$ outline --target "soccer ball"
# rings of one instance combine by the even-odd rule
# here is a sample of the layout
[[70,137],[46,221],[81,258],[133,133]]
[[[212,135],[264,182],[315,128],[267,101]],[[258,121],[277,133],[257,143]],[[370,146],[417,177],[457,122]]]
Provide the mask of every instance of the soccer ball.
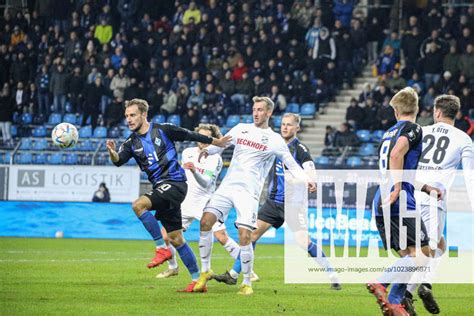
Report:
[[52,136],[51,134],[53,144],[59,147],[64,148],[72,148],[77,144],[78,140],[78,132],[75,126],[71,124],[67,123],[59,123],[52,131]]

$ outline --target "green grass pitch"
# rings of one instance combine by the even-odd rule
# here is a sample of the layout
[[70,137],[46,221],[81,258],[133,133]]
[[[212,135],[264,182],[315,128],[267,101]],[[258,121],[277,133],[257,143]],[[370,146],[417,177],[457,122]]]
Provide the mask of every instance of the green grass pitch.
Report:
[[[146,264],[153,254],[153,243],[144,241],[0,238],[0,315],[49,315],[53,314],[68,315],[122,315],[129,314],[150,315],[154,314],[181,315],[254,315],[271,314],[312,315],[380,315],[376,302],[362,284],[343,285],[343,291],[331,291],[328,285],[295,285],[283,283],[283,245],[257,245],[255,269],[262,281],[254,283],[254,296],[242,297],[237,295],[237,286],[228,286],[210,281],[209,292],[192,294],[175,292],[189,283],[189,275],[180,261],[180,276],[158,281],[154,276],[165,267],[148,270]],[[450,285],[438,284],[433,286],[443,315],[474,315],[474,285]],[[217,273],[223,272],[232,265],[232,260],[219,244],[214,244],[212,268]],[[418,315],[428,315],[419,299],[416,304]],[[192,248],[198,253],[195,242]]]

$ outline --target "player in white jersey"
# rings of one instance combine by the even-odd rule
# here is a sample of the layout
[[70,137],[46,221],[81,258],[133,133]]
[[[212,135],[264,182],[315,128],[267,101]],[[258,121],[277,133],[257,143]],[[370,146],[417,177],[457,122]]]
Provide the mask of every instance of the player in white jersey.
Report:
[[[421,217],[426,227],[432,250],[432,257],[436,258],[441,256],[447,249],[443,235],[446,219],[446,195],[453,181],[458,165],[462,164],[467,187],[471,189],[474,185],[472,170],[474,166],[473,145],[471,138],[465,133],[454,126],[454,119],[460,108],[460,102],[458,97],[450,95],[439,95],[434,102],[434,125],[423,127],[423,148],[418,164],[417,178],[418,182],[425,183],[443,190],[442,200],[437,202],[428,195],[420,192],[415,192],[416,200],[420,201]],[[426,309],[431,313],[438,314],[440,310],[432,294],[431,284],[424,283],[418,287],[418,293],[423,302]],[[432,279],[434,271],[439,260],[431,260],[432,265],[424,278],[428,283]],[[408,284],[406,298],[411,302],[417,284]],[[438,205],[432,211],[430,205]]]
[[[196,147],[189,147],[182,151],[182,164],[186,174],[188,188],[186,196],[181,205],[182,221],[183,232],[187,230],[194,220],[200,220],[203,214],[203,210],[216,188],[216,181],[222,169],[223,162],[219,154],[209,156],[198,161],[199,156],[202,150],[209,145],[198,142]],[[225,224],[217,222],[213,227],[214,235],[234,259],[238,257],[240,249],[237,243],[227,234]],[[171,248],[173,256],[168,262],[168,269],[158,274],[156,278],[166,278],[177,275],[179,270],[175,252],[170,243],[168,248]],[[194,131],[200,134],[212,137],[222,137],[218,126],[209,124],[200,124]],[[163,231],[163,235],[167,240],[166,231]]]
[[[294,159],[282,137],[276,133],[267,125],[273,111],[274,103],[269,97],[253,97],[253,124],[239,124],[230,130],[228,134],[232,137],[231,143],[235,146],[233,155],[229,169],[220,186],[213,195],[205,208],[201,223],[201,229],[199,247],[203,272],[194,287],[194,291],[202,291],[206,289],[207,282],[213,275],[210,264],[213,240],[211,228],[218,221],[222,223],[233,206],[237,213],[236,224],[239,232],[240,254],[244,279],[238,293],[247,295],[253,293],[251,285],[251,274],[253,266],[253,248],[251,244],[251,233],[257,226],[257,213],[260,195],[266,178],[275,158],[280,158],[291,173],[298,178],[307,179],[310,190],[314,191],[316,187],[314,182],[310,179]],[[222,151],[214,146],[208,146],[207,153],[212,154]]]

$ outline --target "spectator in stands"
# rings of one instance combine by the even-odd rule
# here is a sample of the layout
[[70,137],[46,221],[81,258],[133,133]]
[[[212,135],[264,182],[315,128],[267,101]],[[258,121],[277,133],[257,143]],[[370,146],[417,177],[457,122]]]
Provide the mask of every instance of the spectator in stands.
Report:
[[107,20],[104,18],[100,20],[100,24],[95,27],[94,37],[98,40],[100,44],[107,44],[111,41],[113,34],[113,30],[111,25],[107,24]]
[[474,95],[471,88],[467,86],[466,86],[462,88],[460,99],[461,107],[461,111],[465,114],[471,113],[471,117],[474,117]]
[[274,109],[274,114],[278,114],[282,113],[286,109],[287,103],[286,99],[284,95],[280,93],[278,85],[272,85],[271,88],[271,93],[269,96],[272,100],[273,101],[275,106]]
[[72,106],[72,111],[82,112],[82,95],[84,88],[85,81],[83,76],[81,75],[81,71],[80,67],[75,67],[73,73],[68,77],[67,88],[67,96]]
[[439,80],[440,79],[443,65],[443,60],[444,56],[442,51],[440,47],[434,41],[429,43],[428,43],[426,47],[424,61],[423,59],[425,82],[425,86],[428,87],[432,85],[436,85]]
[[50,90],[49,92],[50,77],[47,66],[42,65],[41,69],[41,73],[37,77],[36,82],[38,89],[38,114],[42,114],[46,117],[48,117],[50,112]]
[[353,84],[352,80],[353,74],[353,64],[354,52],[353,41],[350,34],[348,32],[344,32],[342,36],[337,39],[336,43],[337,51],[338,51],[337,66],[344,79],[346,79],[350,88]]
[[15,107],[16,111],[20,113],[24,113],[28,112],[27,109],[28,104],[27,101],[28,100],[27,96],[27,92],[23,83],[24,82],[18,82],[17,85],[14,96],[15,103]]
[[373,94],[374,101],[379,105],[381,105],[387,97],[388,98],[390,99],[391,95],[390,91],[388,90],[384,81],[382,81],[379,85],[379,86],[375,88],[375,90]]
[[17,59],[12,62],[11,65],[10,71],[11,79],[13,83],[24,82],[28,82],[28,81],[30,77],[31,66],[29,62],[25,59],[25,56],[23,52],[21,52],[17,54]]
[[474,44],[470,42],[466,47],[465,53],[460,57],[460,68],[462,73],[470,83],[470,84],[474,84]]
[[427,93],[424,95],[421,101],[421,104],[422,108],[426,108],[428,109],[432,107],[433,107],[434,101],[434,100],[436,97],[436,91],[434,87],[432,86],[431,85],[428,89]]
[[390,75],[395,68],[396,62],[396,57],[395,57],[393,48],[389,45],[388,45],[384,47],[384,53],[380,57],[378,60],[378,66],[377,71],[378,69],[378,75]]
[[328,101],[329,94],[328,87],[325,83],[322,78],[318,78],[316,81],[315,98],[315,102],[316,104],[321,106],[323,104],[327,103]]
[[405,79],[398,74],[400,73],[396,70],[394,70],[392,74],[392,77],[388,78],[386,82],[387,88],[389,88],[392,94],[395,94],[400,90],[406,87],[407,83]]
[[319,18],[314,18],[312,27],[307,30],[305,37],[305,42],[307,47],[312,49],[315,45],[315,43],[319,37],[319,34],[322,26],[321,21]]
[[443,65],[443,70],[445,71],[449,71],[456,78],[459,74],[461,69],[459,68],[461,67],[460,62],[460,55],[458,54],[456,45],[451,45],[450,48],[449,53],[444,56]]
[[330,35],[329,30],[323,26],[320,31],[318,39],[315,42],[315,44],[312,49],[312,59],[315,60],[315,69],[316,73],[319,73],[325,69],[329,61],[335,61],[336,55],[336,45],[334,39]]
[[415,26],[410,30],[409,30],[404,34],[402,38],[401,45],[402,50],[405,57],[406,66],[412,69],[418,69],[418,64],[420,57],[420,48],[422,41],[422,37],[417,26]]
[[[176,109],[178,113],[182,113],[182,112],[186,111],[187,107],[187,102],[189,94],[189,90],[187,86],[186,85],[182,85],[178,87],[177,94],[177,109]],[[171,89],[175,90],[172,88],[171,88]]]
[[325,136],[324,143],[326,147],[333,147],[334,145],[334,141],[336,132],[335,131],[333,127],[329,125],[326,126],[326,131]]
[[38,109],[38,93],[37,88],[35,83],[31,82],[29,85],[29,88],[27,92],[27,101],[26,111],[31,114],[37,113]]
[[114,98],[118,98],[123,99],[125,89],[130,86],[130,78],[126,75],[125,70],[125,68],[121,67],[118,72],[113,78],[110,84],[110,89],[112,90]]
[[64,73],[64,66],[61,64],[57,65],[56,71],[52,74],[49,88],[51,93],[53,94],[53,100],[54,112],[60,112],[63,116],[65,112],[66,94],[66,87],[68,74]]
[[371,130],[371,131],[380,129],[380,124],[378,121],[377,117],[378,111],[378,107],[371,96],[368,96],[364,102],[365,106],[363,108],[363,119],[361,127],[363,129]]
[[401,41],[397,32],[396,31],[392,31],[389,37],[385,39],[384,43],[383,44],[383,50],[390,46],[393,51],[393,55],[395,60],[395,63],[399,62],[401,53]]
[[366,100],[373,97],[373,91],[370,84],[368,83],[364,83],[363,90],[359,95],[359,96],[358,100],[359,104],[365,104]]
[[334,143],[335,147],[340,147],[342,148],[348,146],[354,146],[358,145],[359,141],[357,137],[353,131],[351,131],[350,126],[348,123],[342,123],[339,128],[335,135]]
[[125,23],[127,27],[134,25],[136,19],[136,15],[138,10],[138,5],[137,0],[119,0],[118,3],[117,9],[121,17],[121,20]]
[[452,75],[449,71],[445,71],[443,74],[441,78],[435,86],[435,90],[439,93],[443,94],[447,94],[451,90],[455,91],[454,90],[456,87],[456,83]]
[[380,106],[378,111],[377,114],[377,119],[380,123],[380,129],[385,130],[386,130],[392,126],[396,123],[396,119],[395,117],[393,108],[390,105],[390,97],[386,96],[383,101],[382,105]]
[[432,109],[426,108],[422,108],[418,117],[416,121],[419,125],[424,126],[432,125],[434,122],[433,116]]
[[350,106],[347,108],[346,113],[345,120],[353,127],[351,128],[359,129],[361,126],[363,122],[364,118],[364,112],[362,108],[358,105],[357,99],[353,98],[352,98],[350,102]]
[[98,190],[95,191],[93,197],[92,202],[104,202],[108,203],[111,200],[109,191],[105,183],[101,183],[99,186]]
[[97,76],[94,83],[86,85],[84,92],[84,100],[85,98],[83,109],[84,113],[83,114],[81,126],[84,126],[86,123],[88,118],[91,117],[91,123],[93,130],[97,125],[97,121],[99,114],[99,112],[102,96],[106,94],[107,92],[105,88],[102,84],[102,78],[99,76]]
[[170,89],[169,91],[164,93],[163,98],[163,104],[160,105],[160,113],[164,115],[169,115],[175,113],[177,105],[177,96],[174,90]]
[[204,94],[202,91],[200,86],[198,85],[196,85],[194,90],[195,91],[191,93],[187,101],[187,108],[201,108],[204,103]]
[[114,126],[118,124],[123,118],[123,100],[120,98],[114,98],[107,108],[106,121],[106,127],[109,128]]
[[467,117],[460,111],[459,110],[455,118],[455,127],[461,130],[466,133],[471,129],[471,125]]
[[188,108],[190,109],[187,109],[186,113],[183,117],[181,123],[181,127],[185,128],[189,130],[194,130],[194,129],[199,123],[199,118],[197,112],[192,108]]
[[12,95],[11,96],[9,84],[5,82],[0,93],[0,129],[2,133],[2,138],[3,144],[8,143],[11,139],[11,129],[13,118],[13,114],[15,110],[15,106]]
[[383,39],[383,29],[377,16],[373,15],[374,16],[369,16],[366,28],[367,36],[368,44],[367,42],[368,60],[371,65],[377,61],[378,55],[379,46]]
[[334,0],[334,6],[333,8],[334,18],[341,21],[343,27],[347,29],[350,27],[351,17],[352,19],[352,13],[354,5],[353,0]]
[[184,13],[182,20],[182,23],[185,25],[192,23],[198,25],[201,21],[201,12],[197,6],[196,5],[195,1],[191,1],[188,8]]

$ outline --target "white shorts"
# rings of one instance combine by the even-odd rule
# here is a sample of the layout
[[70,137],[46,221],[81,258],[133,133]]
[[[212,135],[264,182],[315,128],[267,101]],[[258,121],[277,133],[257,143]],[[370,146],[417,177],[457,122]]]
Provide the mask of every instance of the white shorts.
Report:
[[[182,226],[184,231],[186,231],[192,223],[195,220],[200,221],[201,217],[202,216],[196,217],[192,217],[182,216]],[[213,232],[221,231],[222,230],[226,230],[226,226],[225,223],[222,223],[218,221],[218,222],[215,223],[212,228]]]
[[209,212],[214,214],[219,222],[223,223],[227,219],[230,209],[234,207],[237,213],[235,225],[239,228],[241,227],[250,230],[255,230],[257,227],[257,216],[259,201],[255,198],[245,191],[239,190],[232,191],[228,190],[220,190],[218,189],[211,198],[205,207],[204,212]]
[[[194,195],[192,196],[188,194],[183,202],[182,201],[181,207],[181,211],[182,217],[183,219],[187,217],[188,218],[199,219],[202,217],[203,211],[206,205],[210,198],[206,196],[202,197],[197,197]],[[184,225],[184,220],[183,222],[183,227]]]
[[430,246],[433,248],[437,247],[433,243],[437,245],[443,236],[444,228],[445,230],[446,216],[446,210],[441,207],[435,207],[432,211],[429,205],[421,205],[421,217],[425,225],[430,242]]

